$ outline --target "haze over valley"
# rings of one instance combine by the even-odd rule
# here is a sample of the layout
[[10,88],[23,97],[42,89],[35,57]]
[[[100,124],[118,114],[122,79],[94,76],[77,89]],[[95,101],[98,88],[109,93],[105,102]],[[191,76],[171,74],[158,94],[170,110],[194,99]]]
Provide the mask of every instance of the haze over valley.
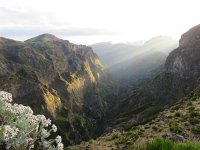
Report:
[[147,1],[143,0],[108,1],[104,0],[56,0],[49,1],[29,0],[1,0],[0,5],[0,135],[0,150],[7,150],[131,150],[200,150],[200,37],[199,6],[196,0],[186,1],[170,0],[166,1],[154,0]]

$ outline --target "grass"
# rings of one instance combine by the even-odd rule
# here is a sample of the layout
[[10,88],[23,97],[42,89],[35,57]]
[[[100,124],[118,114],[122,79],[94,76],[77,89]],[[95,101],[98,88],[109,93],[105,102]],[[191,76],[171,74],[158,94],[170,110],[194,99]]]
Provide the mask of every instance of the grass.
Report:
[[147,142],[144,146],[140,147],[138,147],[138,150],[199,150],[200,148],[200,143],[191,142],[175,143],[172,141],[168,139],[164,139],[159,137],[150,142]]

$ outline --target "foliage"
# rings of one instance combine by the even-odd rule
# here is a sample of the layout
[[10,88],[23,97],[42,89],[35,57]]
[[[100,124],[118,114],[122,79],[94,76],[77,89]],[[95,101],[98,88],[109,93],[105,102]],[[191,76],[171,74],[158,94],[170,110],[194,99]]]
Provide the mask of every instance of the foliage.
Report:
[[174,122],[170,123],[170,131],[178,134],[182,133],[182,129],[178,123]]
[[138,146],[138,150],[199,150],[200,148],[200,143],[190,142],[178,143],[174,143],[173,141],[166,139],[161,138],[157,138],[150,142],[147,142],[145,146],[139,147]]
[[113,131],[111,135],[111,140],[112,140],[116,139],[120,137],[120,134],[118,132],[114,131]]
[[192,132],[195,134],[200,134],[200,126],[197,126],[192,128]]
[[180,117],[181,116],[181,112],[176,112],[175,115],[175,117]]
[[159,130],[158,129],[158,127],[156,126],[152,126],[152,129],[155,131]]
[[55,132],[57,131],[57,127],[53,124],[52,126],[51,124],[51,120],[46,118],[44,115],[33,115],[33,112],[31,108],[27,106],[24,106],[20,104],[11,104],[12,102],[12,95],[9,93],[2,91],[0,91],[0,118],[1,122],[0,129],[0,148],[3,149],[18,149],[22,150],[31,149],[37,150],[41,149],[56,150],[62,150],[63,148],[62,140],[60,136],[57,136],[56,139],[50,139],[51,132]]
[[74,118],[74,122],[78,124],[81,124],[81,117],[79,116],[75,116]]

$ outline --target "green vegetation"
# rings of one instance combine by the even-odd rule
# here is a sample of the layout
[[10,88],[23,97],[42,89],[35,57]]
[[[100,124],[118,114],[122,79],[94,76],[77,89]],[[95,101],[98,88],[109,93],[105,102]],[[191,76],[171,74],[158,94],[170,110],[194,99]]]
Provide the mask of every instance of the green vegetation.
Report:
[[26,77],[27,77],[28,74],[27,71],[23,68],[21,69],[15,73],[10,73],[8,76],[9,79],[12,80],[20,80]]
[[176,112],[175,115],[175,117],[181,117],[181,112]]
[[75,73],[70,76],[72,81],[74,81],[78,79],[78,77]]
[[158,129],[158,127],[154,126],[152,126],[152,129],[155,131],[159,130]]
[[190,117],[198,117],[199,115],[199,113],[197,112],[191,112],[190,115]]
[[116,143],[114,144],[119,145],[124,145],[128,147],[128,148],[132,148],[133,147],[135,143],[138,138],[144,135],[144,130],[142,129],[138,129],[140,128],[133,130],[127,132],[126,135],[127,136],[122,135],[118,133],[116,137],[116,135],[114,136],[116,140]]
[[85,123],[85,125],[84,126],[88,129],[86,130],[91,131],[92,130],[94,126],[92,122],[90,120],[86,120]]
[[171,132],[179,134],[182,133],[183,130],[182,129],[178,123],[177,122],[174,122],[170,123],[169,127],[170,125],[170,130]]
[[150,142],[147,142],[145,146],[137,148],[139,149],[137,150],[199,150],[200,148],[200,143],[190,142],[178,143],[174,143],[173,141],[166,139],[161,138],[157,138]]
[[75,116],[74,118],[74,122],[78,124],[81,124],[81,117],[79,116]]
[[117,132],[113,132],[111,135],[111,140],[112,140],[116,139],[120,137],[120,134]]
[[192,128],[192,132],[195,134],[200,134],[200,126],[197,126]]
[[68,121],[67,117],[61,116],[62,115],[57,115],[55,119],[57,121],[59,121],[68,122]]

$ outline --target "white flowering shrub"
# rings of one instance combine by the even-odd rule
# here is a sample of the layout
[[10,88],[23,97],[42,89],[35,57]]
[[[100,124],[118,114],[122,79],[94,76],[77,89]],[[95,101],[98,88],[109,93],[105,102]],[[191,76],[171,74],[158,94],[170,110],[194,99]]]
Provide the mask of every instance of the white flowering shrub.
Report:
[[56,139],[50,139],[49,137],[51,133],[51,132],[55,132],[57,131],[57,127],[53,124],[52,126],[51,124],[51,120],[46,118],[44,115],[33,115],[33,112],[31,108],[27,106],[24,106],[20,104],[12,104],[12,95],[9,93],[2,91],[0,91],[0,149],[8,149],[31,150],[31,149],[38,150],[63,150],[62,138],[59,136],[56,137]]

